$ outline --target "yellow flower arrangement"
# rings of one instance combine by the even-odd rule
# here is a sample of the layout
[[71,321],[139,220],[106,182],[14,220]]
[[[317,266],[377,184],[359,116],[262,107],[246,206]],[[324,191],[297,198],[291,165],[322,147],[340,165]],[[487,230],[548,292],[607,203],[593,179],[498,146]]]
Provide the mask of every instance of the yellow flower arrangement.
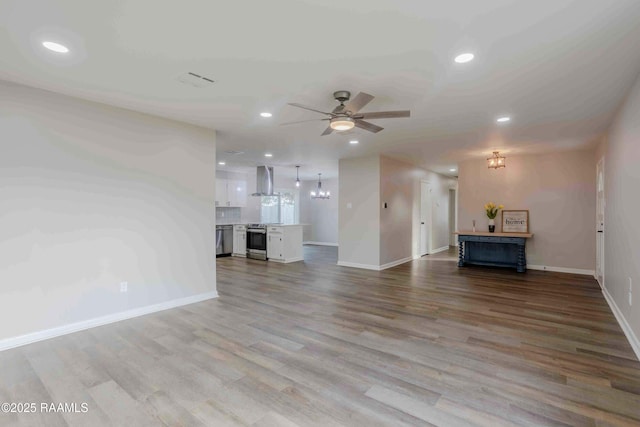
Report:
[[498,211],[504,209],[504,207],[502,204],[498,205],[492,202],[488,202],[490,203],[485,204],[484,208],[489,219],[495,219],[497,215]]

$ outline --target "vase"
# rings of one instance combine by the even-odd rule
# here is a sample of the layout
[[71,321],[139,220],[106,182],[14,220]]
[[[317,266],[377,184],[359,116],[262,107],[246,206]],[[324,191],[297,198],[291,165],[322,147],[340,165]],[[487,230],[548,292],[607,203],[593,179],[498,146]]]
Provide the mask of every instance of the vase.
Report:
[[489,227],[489,232],[491,233],[495,232],[495,220],[493,219],[489,219],[489,224],[488,229]]

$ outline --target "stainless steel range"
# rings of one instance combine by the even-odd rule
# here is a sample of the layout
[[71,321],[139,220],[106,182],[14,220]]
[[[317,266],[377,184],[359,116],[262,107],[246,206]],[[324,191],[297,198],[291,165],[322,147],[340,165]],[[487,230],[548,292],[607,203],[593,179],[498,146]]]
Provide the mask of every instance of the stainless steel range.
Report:
[[247,224],[247,257],[255,259],[267,260],[267,224]]

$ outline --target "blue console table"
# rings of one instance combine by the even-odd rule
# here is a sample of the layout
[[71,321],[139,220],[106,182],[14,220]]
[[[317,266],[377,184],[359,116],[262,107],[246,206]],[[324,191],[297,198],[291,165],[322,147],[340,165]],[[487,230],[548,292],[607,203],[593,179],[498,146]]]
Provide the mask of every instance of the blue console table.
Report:
[[458,232],[459,252],[458,266],[462,267],[467,264],[516,268],[517,272],[521,273],[526,272],[526,240],[534,235],[527,233],[505,233],[471,232]]

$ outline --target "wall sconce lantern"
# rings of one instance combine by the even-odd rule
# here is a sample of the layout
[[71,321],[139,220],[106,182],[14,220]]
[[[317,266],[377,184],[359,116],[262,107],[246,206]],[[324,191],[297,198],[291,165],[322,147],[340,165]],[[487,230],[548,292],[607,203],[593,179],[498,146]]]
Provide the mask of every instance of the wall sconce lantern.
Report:
[[487,157],[488,167],[489,168],[497,169],[506,167],[505,158],[504,156],[500,156],[499,152],[498,151],[494,151],[492,157],[488,158]]

